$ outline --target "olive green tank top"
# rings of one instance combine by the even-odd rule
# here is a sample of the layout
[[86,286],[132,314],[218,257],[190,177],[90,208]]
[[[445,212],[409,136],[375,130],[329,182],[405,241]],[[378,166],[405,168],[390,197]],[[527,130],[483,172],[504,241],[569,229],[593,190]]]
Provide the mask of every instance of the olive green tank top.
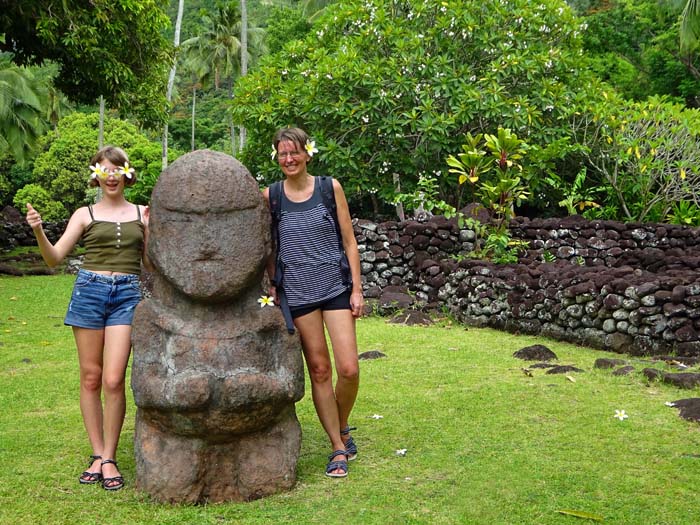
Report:
[[109,271],[140,275],[145,227],[141,220],[140,208],[137,204],[137,220],[122,222],[115,222],[95,220],[91,206],[87,206],[92,220],[86,228],[82,237],[86,251],[82,267],[86,270],[95,271]]

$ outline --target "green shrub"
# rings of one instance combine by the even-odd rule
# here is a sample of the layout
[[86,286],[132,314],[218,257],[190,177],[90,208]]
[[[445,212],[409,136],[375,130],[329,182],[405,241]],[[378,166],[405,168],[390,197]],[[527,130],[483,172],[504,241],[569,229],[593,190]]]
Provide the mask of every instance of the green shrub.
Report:
[[572,122],[577,136],[584,148],[584,155],[589,165],[587,174],[594,177],[590,183],[606,190],[599,195],[601,207],[584,213],[590,217],[600,217],[629,221],[645,221],[660,222],[666,220],[676,204],[682,201],[700,202],[700,111],[670,102],[666,98],[652,97],[642,103],[622,100],[611,93],[605,101],[590,108],[574,118]]
[[44,222],[54,222],[68,218],[68,212],[62,204],[51,199],[49,193],[43,188],[37,184],[28,184],[17,192],[13,200],[14,206],[23,213],[27,212],[26,204],[30,203],[40,214]]

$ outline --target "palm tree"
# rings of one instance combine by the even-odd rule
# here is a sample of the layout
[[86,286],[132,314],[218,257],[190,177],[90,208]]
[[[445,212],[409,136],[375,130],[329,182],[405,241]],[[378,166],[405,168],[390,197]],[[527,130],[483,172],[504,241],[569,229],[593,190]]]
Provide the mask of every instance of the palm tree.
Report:
[[[183,47],[190,50],[193,59],[199,60],[206,64],[208,72],[203,81],[211,81],[217,90],[225,83],[229,98],[233,98],[235,79],[241,75],[243,68],[241,35],[243,24],[235,1],[218,8],[214,17],[206,13],[202,16],[202,25],[205,29],[197,36],[189,39],[183,43]],[[256,27],[249,27],[245,36],[246,40],[245,67],[254,59],[263,54],[264,50],[263,39],[264,31]],[[229,121],[232,153],[236,152],[234,123]]]
[[688,0],[683,10],[681,17],[681,25],[680,30],[681,44],[681,48],[691,51],[697,48],[700,40],[700,0]]
[[0,54],[0,151],[9,151],[19,163],[25,162],[32,155],[38,138],[46,130],[46,122],[43,117],[45,110],[43,100],[45,96],[46,85],[37,80],[31,69],[14,65],[8,54]]
[[196,103],[197,95],[197,90],[201,87],[203,79],[209,75],[208,65],[199,59],[196,48],[184,48],[183,59],[183,69],[185,73],[190,79],[192,95],[191,122],[191,151],[194,151],[196,146],[195,133]]

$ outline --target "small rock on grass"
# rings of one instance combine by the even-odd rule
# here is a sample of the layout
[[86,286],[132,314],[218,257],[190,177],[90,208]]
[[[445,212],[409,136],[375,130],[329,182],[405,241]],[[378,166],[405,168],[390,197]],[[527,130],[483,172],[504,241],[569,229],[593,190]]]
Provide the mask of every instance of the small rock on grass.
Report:
[[543,345],[538,344],[522,348],[514,353],[513,357],[525,360],[538,361],[549,361],[558,359],[555,353],[545,346]]

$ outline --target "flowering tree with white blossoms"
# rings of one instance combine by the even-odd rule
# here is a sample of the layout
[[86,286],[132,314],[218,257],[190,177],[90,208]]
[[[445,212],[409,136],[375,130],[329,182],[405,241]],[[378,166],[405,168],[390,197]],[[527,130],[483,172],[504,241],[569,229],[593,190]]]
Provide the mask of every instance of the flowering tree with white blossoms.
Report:
[[391,203],[396,193],[395,179],[399,179],[402,191],[412,191],[421,176],[437,177],[445,201],[456,192],[457,178],[448,173],[446,157],[459,151],[466,133],[489,132],[500,127],[511,129],[530,143],[534,177],[561,155],[569,132],[566,122],[572,112],[575,92],[585,89],[590,79],[582,67],[581,24],[563,0],[491,0],[468,2],[451,0],[354,0],[329,6],[306,40],[289,42],[283,50],[266,58],[257,70],[238,83],[232,109],[235,120],[249,129],[249,144],[241,159],[261,181],[267,183],[280,175],[277,167],[266,154],[275,129],[288,125],[301,126],[314,137],[319,151],[312,164],[314,173],[329,173],[340,180],[351,198],[369,193]]

